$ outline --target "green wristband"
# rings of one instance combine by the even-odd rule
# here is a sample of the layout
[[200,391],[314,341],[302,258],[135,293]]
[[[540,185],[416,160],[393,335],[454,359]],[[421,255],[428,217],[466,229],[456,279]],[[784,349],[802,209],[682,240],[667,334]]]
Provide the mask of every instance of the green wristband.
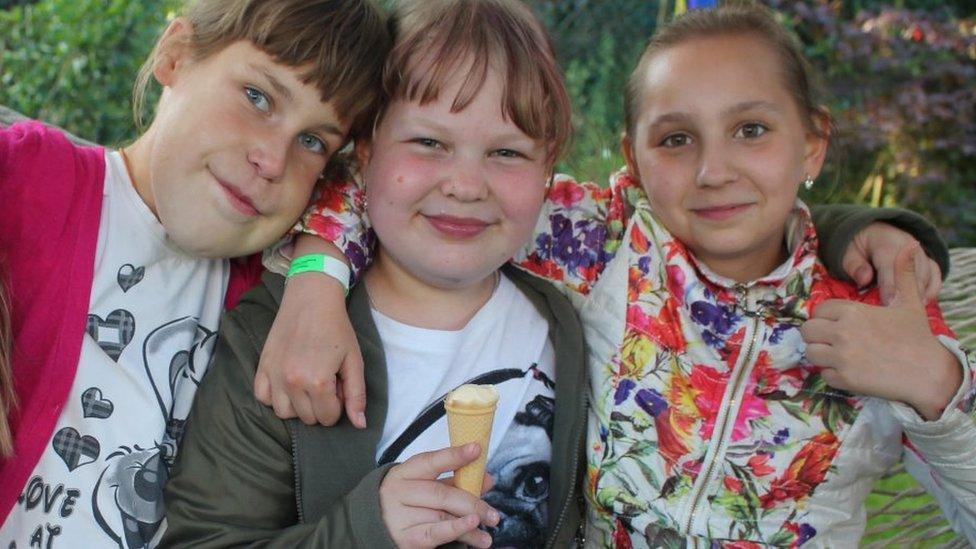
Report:
[[348,266],[343,262],[325,254],[308,254],[297,257],[292,260],[291,265],[286,277],[288,279],[299,274],[310,272],[322,273],[335,279],[342,285],[347,296],[349,289],[349,283],[351,272]]

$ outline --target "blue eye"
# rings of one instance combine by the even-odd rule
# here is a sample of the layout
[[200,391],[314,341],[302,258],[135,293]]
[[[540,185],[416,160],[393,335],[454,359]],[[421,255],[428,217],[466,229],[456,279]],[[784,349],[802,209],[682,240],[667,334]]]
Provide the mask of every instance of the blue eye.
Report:
[[431,138],[424,137],[420,137],[412,140],[413,142],[418,144],[423,147],[432,148],[439,148],[442,146],[440,142],[435,139]]
[[298,137],[300,145],[304,148],[312,152],[319,154],[324,154],[327,150],[327,146],[321,139],[314,135],[306,133],[303,133]]
[[660,145],[668,148],[678,148],[690,144],[692,140],[689,135],[681,133],[677,133],[666,136],[661,142]]
[[270,111],[271,105],[270,101],[266,94],[255,88],[246,86],[244,89],[245,90],[245,94],[249,102],[262,112],[266,113]]
[[746,123],[739,127],[734,136],[748,139],[757,138],[765,134],[768,130],[768,128],[761,124],[757,123]]

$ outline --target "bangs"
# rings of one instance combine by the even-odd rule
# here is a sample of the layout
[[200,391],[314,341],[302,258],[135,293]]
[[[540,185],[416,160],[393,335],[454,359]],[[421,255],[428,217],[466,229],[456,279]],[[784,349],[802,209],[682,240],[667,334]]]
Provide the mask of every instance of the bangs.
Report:
[[398,37],[383,75],[383,87],[387,97],[426,104],[439,98],[444,88],[462,76],[459,89],[451,103],[451,112],[461,112],[474,100],[492,70],[497,70],[503,79],[501,114],[528,136],[546,143],[550,162],[555,162],[565,147],[571,132],[569,99],[547,35],[530,11],[519,3],[489,0],[467,2],[431,0],[410,3],[403,7],[394,32]]

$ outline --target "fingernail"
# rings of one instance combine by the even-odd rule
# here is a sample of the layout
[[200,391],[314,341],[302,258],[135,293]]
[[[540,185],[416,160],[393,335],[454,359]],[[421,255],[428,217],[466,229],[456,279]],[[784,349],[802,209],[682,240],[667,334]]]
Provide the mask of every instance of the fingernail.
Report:
[[489,521],[493,525],[497,524],[500,520],[500,515],[496,509],[490,509],[488,515]]
[[366,428],[366,426],[367,426],[365,413],[359,412],[356,417],[358,425],[362,428]]
[[860,285],[864,286],[870,283],[871,272],[871,268],[867,266],[863,266],[857,270],[855,274],[856,282]]

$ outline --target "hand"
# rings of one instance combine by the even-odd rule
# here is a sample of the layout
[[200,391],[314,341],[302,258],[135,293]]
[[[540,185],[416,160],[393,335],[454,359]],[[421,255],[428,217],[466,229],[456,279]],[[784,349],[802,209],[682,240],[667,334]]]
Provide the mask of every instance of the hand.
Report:
[[[894,272],[895,258],[900,250],[908,243],[917,242],[910,234],[886,223],[874,222],[856,234],[845,252],[842,262],[845,273],[860,287],[866,287],[875,279],[879,287],[882,303],[888,305],[895,293]],[[923,294],[926,303],[936,299],[942,285],[942,273],[937,263],[923,254],[915,263],[915,274],[919,292]]]
[[291,278],[286,287],[281,306],[270,331],[259,362],[254,388],[256,398],[262,403],[273,407],[276,415],[283,419],[298,417],[306,424],[320,423],[327,426],[337,423],[344,405],[348,419],[358,428],[365,428],[365,387],[362,358],[357,339],[346,312],[343,287],[336,281],[320,273],[304,273]]
[[927,420],[937,419],[962,383],[962,372],[957,360],[931,333],[917,278],[917,257],[922,255],[917,243],[913,242],[901,249],[894,260],[893,282],[896,288],[890,306],[882,307],[841,300],[827,300],[817,307],[812,318],[801,327],[801,333],[807,344],[806,357],[813,364],[824,367],[821,373],[828,385],[840,389],[906,403],[912,406]]
[[478,525],[494,526],[499,522],[500,514],[483,501],[449,483],[436,480],[443,473],[455,470],[477,458],[482,450],[476,442],[458,447],[451,447],[415,455],[403,463],[392,467],[386,475],[380,487],[380,503],[384,521],[391,536],[399,548],[431,548],[456,540],[475,547],[489,548],[492,541],[489,534],[478,529]]

